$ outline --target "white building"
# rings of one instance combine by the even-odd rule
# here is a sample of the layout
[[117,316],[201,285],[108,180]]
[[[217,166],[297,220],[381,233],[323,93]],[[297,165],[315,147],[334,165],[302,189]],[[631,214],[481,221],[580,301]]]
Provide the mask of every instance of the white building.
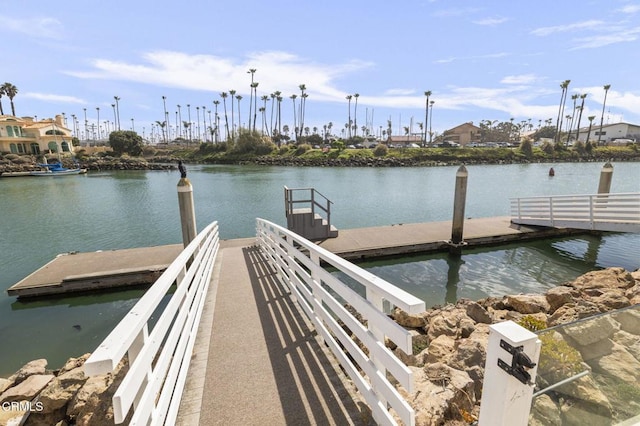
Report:
[[602,132],[600,132],[600,125],[593,123],[589,135],[589,126],[583,127],[579,129],[578,141],[586,142],[588,136],[591,142],[597,142],[599,141],[603,144],[608,144],[615,143],[616,140],[624,140],[623,144],[629,141],[640,142],[640,125],[636,125],[628,123],[620,122],[621,123],[607,124],[602,126]]

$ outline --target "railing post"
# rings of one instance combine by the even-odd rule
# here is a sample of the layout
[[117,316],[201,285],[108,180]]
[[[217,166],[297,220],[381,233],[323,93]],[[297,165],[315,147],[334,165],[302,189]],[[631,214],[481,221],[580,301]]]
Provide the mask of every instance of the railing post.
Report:
[[532,400],[535,380],[541,345],[537,335],[510,320],[490,326],[479,420],[478,426],[527,426]]
[[187,178],[186,170],[180,160],[179,163],[179,169],[181,173],[181,177],[178,183],[177,188],[180,214],[182,230],[183,242],[185,249],[196,236],[197,232],[195,212],[193,197],[193,188],[190,182]]
[[613,167],[610,162],[607,162],[601,170],[599,183],[598,188],[598,194],[606,194],[610,193],[610,190],[612,181]]
[[450,252],[453,253],[459,254],[461,249],[460,248],[463,241],[463,233],[466,195],[468,172],[464,165],[460,166],[456,174],[456,179],[454,200],[453,215]]

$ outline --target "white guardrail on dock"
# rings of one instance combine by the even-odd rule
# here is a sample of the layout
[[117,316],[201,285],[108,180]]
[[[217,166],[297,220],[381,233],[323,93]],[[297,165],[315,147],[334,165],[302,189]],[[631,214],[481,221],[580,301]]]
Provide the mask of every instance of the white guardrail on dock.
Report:
[[519,198],[511,199],[511,221],[515,224],[561,227],[603,231],[626,232],[640,232],[640,193],[606,193],[602,194],[547,196]]
[[[263,251],[269,258],[279,277],[287,286],[306,314],[372,409],[373,416],[378,424],[397,424],[387,407],[391,407],[405,425],[415,425],[415,412],[386,377],[389,372],[410,394],[412,391],[412,372],[385,344],[386,339],[393,341],[405,353],[412,354],[412,338],[410,333],[386,315],[383,308],[385,301],[406,311],[415,314],[425,311],[425,302],[397,287],[284,228],[265,220],[257,218],[257,239]],[[325,269],[321,262],[335,268],[348,276],[364,288],[365,297]],[[366,326],[344,305],[349,304],[366,322]],[[347,333],[340,322],[349,329],[354,337]],[[360,345],[367,347],[365,352]]]
[[[214,221],[204,229],[178,256],[92,354],[84,365],[85,373],[90,376],[112,372],[124,357],[128,357],[129,369],[113,397],[114,422],[118,424],[124,422],[131,407],[135,407],[129,425],[174,424],[177,414],[198,327],[219,246],[218,224]],[[153,315],[158,319],[155,323],[150,324]]]

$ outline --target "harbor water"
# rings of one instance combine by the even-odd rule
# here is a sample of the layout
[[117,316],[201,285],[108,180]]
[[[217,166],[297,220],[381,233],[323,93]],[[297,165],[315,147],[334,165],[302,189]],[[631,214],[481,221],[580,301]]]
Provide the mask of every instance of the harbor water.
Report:
[[[115,171],[57,178],[0,178],[0,342],[0,377],[9,375],[26,362],[38,358],[48,358],[50,368],[57,368],[68,358],[92,351],[140,297],[144,290],[132,289],[26,301],[7,296],[6,289],[62,253],[118,249],[181,243],[181,236],[176,186],[180,176],[177,171]],[[260,217],[285,226],[283,188],[314,188],[332,201],[332,223],[339,229],[434,221],[451,220],[456,167],[404,168],[348,168],[232,166],[188,166],[188,177],[193,186],[198,230],[215,220],[219,222],[221,238],[228,239],[255,236],[255,218]],[[363,263],[363,267],[423,299],[431,306],[462,298],[476,299],[515,293],[540,292],[574,278],[590,270],[613,266],[634,270],[640,268],[640,236],[636,234],[602,234],[530,242],[498,247],[466,250],[460,259],[453,260],[445,254],[418,255],[404,258]],[[560,163],[551,164],[467,166],[468,174],[466,217],[509,216],[509,198],[528,196],[596,193],[603,163]],[[615,163],[611,192],[640,192],[640,163]],[[554,167],[555,177],[548,176],[549,167]]]

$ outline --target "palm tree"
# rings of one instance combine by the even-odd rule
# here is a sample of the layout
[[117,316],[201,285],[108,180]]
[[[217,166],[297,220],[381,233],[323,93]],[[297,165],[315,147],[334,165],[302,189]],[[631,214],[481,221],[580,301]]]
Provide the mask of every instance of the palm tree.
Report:
[[4,94],[5,94],[4,87],[5,86],[0,86],[0,115],[4,115],[3,107],[2,104],[1,99]]
[[163,138],[165,141],[166,144],[166,136],[165,131],[166,121],[161,122],[159,121],[154,122],[159,126],[160,126],[162,130]]
[[305,112],[306,102],[306,85],[304,84],[300,84],[299,87],[301,93],[299,121],[300,121],[300,130],[301,128],[300,136],[302,136],[302,130],[304,127]]
[[226,139],[227,140],[229,140],[229,131],[228,118],[226,106],[226,99],[229,95],[225,92],[223,92],[219,95],[222,97],[223,101],[225,119]]
[[601,143],[602,132],[603,124],[604,113],[608,90],[609,90],[611,86],[612,85],[608,84],[604,86],[605,94],[603,104],[601,117],[600,126],[598,137],[598,141],[597,144],[600,145]]
[[[254,82],[251,86],[254,94],[253,95],[253,131],[255,131],[257,112],[257,88],[259,84],[258,82]],[[251,116],[250,119],[251,121]]]
[[427,138],[426,139],[427,133],[428,124],[429,106],[429,98],[433,92],[429,91],[425,91],[424,94],[426,96],[425,107],[425,118],[424,127],[423,142],[423,146],[426,146]]
[[246,72],[251,74],[250,95],[250,100],[249,105],[250,103],[249,120],[249,127],[251,130],[251,118],[253,102],[254,84],[254,75],[256,71],[257,70],[252,68]]
[[271,102],[271,110],[269,130],[271,135],[273,136],[274,132],[273,131],[275,128],[273,124],[274,117],[275,105],[276,94],[275,92],[270,94]]
[[232,109],[231,114],[232,118],[231,131],[231,138],[234,139],[235,137],[235,129],[234,110],[234,104],[233,100],[234,100],[236,94],[236,90],[231,90],[230,89],[229,94],[231,97],[231,104]]
[[240,129],[242,128],[241,117],[240,102],[243,97],[240,95],[236,95],[236,97],[238,105],[238,122],[239,120],[238,128]]
[[216,122],[215,129],[215,141],[217,144],[219,137],[219,132],[217,120],[218,116],[218,106],[220,102],[221,101],[215,100],[213,101],[214,107],[214,114]]
[[357,106],[359,95],[360,97],[359,93],[356,93],[353,95],[355,99],[354,110],[354,122],[355,132],[355,136],[357,136],[357,129],[358,131],[357,122]]
[[576,141],[580,140],[579,139],[579,133],[580,129],[581,117],[583,112],[585,99],[587,95],[588,94],[584,94],[580,95],[580,97],[582,100],[580,108],[580,112],[578,118],[576,134]]
[[114,96],[115,104],[115,110],[116,120],[117,130],[120,131],[120,124],[119,107],[119,103],[120,97],[116,96]]
[[[294,129],[297,129],[297,124],[296,109],[296,105],[295,101],[297,97],[297,95],[296,94],[292,94],[290,97],[291,100],[292,98],[293,104],[293,111],[294,125]],[[297,130],[296,132],[296,138],[297,136]]]
[[[263,119],[262,128],[263,134],[266,124],[266,116],[267,102],[269,98],[269,96],[268,95],[264,95],[260,97],[263,102],[263,109],[262,113]],[[267,130],[267,135],[271,134],[270,133],[268,127]]]
[[589,143],[590,134],[592,126],[592,123],[595,118],[595,116],[588,116],[589,124],[588,132],[587,136],[586,141],[585,143]]
[[562,116],[564,112],[564,107],[566,100],[567,90],[571,80],[564,80],[560,86],[562,90],[557,121],[556,128],[556,134],[553,142],[559,142],[560,137],[560,133],[562,126]]
[[15,109],[13,100],[16,95],[17,95],[18,91],[18,90],[15,85],[11,84],[12,83],[5,82],[2,86],[0,90],[3,94],[9,97],[11,106],[12,114],[13,116],[17,115],[15,113]]
[[347,95],[346,98],[348,101],[348,122],[346,123],[349,123],[348,129],[349,131],[348,136],[349,134],[349,139],[351,139],[351,127],[350,125],[351,121],[351,117],[350,113],[351,109],[350,110],[351,100],[353,96],[354,95]]

